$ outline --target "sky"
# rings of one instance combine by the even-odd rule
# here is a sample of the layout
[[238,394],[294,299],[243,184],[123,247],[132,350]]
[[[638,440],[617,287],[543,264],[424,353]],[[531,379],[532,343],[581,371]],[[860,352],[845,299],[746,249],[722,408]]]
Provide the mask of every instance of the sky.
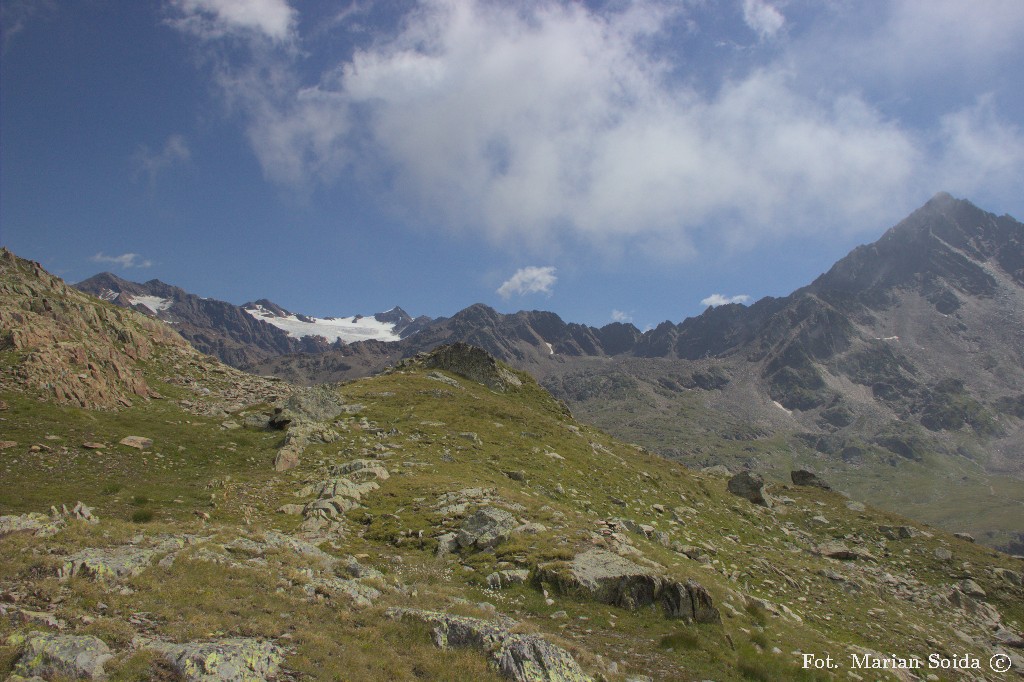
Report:
[[1024,220],[1024,5],[1020,0],[593,0],[521,0],[0,0],[0,243],[73,283],[105,270],[134,281],[162,280],[200,295],[238,304],[265,297],[290,310],[314,316],[370,314],[399,305],[412,315],[447,316],[480,301],[503,311],[551,310],[566,320],[599,326],[618,320],[644,328],[700,314],[708,306],[785,295],[814,279],[857,245],[873,241],[940,190]]

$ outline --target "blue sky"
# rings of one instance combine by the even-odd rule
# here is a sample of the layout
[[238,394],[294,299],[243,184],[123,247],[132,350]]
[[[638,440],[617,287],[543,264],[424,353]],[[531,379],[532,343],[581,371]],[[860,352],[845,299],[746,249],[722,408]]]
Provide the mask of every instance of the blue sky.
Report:
[[368,314],[400,305],[414,315],[446,316],[479,301],[503,310],[544,309],[589,325],[627,319],[641,328],[698,314],[710,303],[783,295],[809,282],[857,244],[872,241],[939,190],[969,199],[988,211],[1024,216],[1024,3],[1014,0],[872,2],[868,0],[602,1],[368,0],[2,0],[3,49],[0,71],[0,243],[73,282],[107,269],[136,282],[158,278],[196,293],[239,303],[264,297],[311,316]]

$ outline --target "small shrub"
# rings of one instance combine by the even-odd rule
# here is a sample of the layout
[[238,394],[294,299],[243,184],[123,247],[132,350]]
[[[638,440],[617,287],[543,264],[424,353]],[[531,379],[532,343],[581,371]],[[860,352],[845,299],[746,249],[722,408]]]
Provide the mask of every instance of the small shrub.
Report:
[[154,518],[154,512],[149,509],[139,509],[132,513],[131,520],[136,523],[146,523],[151,522]]

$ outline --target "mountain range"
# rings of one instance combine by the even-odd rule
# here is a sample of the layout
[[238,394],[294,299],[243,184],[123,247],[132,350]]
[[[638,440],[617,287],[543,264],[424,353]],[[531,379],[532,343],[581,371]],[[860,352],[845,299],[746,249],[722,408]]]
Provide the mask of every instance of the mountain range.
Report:
[[[794,468],[781,483],[748,471],[694,470],[616,438],[581,420],[530,376],[469,343],[450,343],[411,356],[371,378],[307,387],[238,370],[196,350],[154,313],[162,304],[144,294],[149,316],[78,291],[34,263],[0,251],[0,679],[23,681],[297,682],[301,680],[464,680],[528,682],[750,681],[880,679],[1021,679],[1024,668],[1024,581],[1020,558],[843,495],[823,473]],[[725,395],[741,379],[736,366],[688,365],[693,387],[664,395]],[[714,415],[706,410],[685,421],[694,425]],[[605,385],[606,398],[630,387]]]
[[[940,193],[873,243],[857,248],[810,284],[785,297],[715,307],[677,324],[667,321],[644,333],[631,324],[613,323],[600,328],[566,322],[553,313],[533,310],[504,315],[478,303],[448,318],[403,320],[398,340],[373,339],[348,343],[307,336],[298,339],[252,317],[252,309],[198,298],[159,283],[134,285],[102,275],[77,285],[89,292],[118,291],[121,306],[146,295],[174,301],[154,314],[176,322],[176,328],[197,347],[243,369],[307,384],[353,379],[374,373],[444,343],[467,342],[532,375],[580,416],[618,436],[695,467],[723,464],[778,475],[797,463],[816,467],[862,498],[956,530],[972,531],[990,543],[1020,551],[1024,544],[1024,322],[1024,226],[1012,217],[991,215],[968,202]],[[291,315],[264,300],[259,306],[283,318]]]

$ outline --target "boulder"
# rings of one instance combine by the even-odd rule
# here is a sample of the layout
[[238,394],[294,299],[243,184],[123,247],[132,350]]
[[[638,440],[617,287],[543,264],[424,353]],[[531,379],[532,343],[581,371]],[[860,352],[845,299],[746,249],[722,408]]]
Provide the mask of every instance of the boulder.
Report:
[[791,471],[791,479],[793,483],[798,486],[811,487],[815,487],[830,491],[832,487],[817,475],[809,470],[803,469]]
[[111,580],[138,575],[149,566],[156,553],[154,549],[127,545],[111,548],[86,548],[68,557],[58,574],[61,579],[77,576],[88,577],[100,580]]
[[892,540],[907,539],[914,537],[917,533],[916,529],[906,526],[897,526],[879,525],[878,528],[879,532],[888,539]]
[[299,389],[292,393],[283,404],[277,407],[269,421],[269,426],[278,429],[286,429],[295,422],[325,422],[333,420],[345,411],[346,406],[337,393],[327,386],[315,386]]
[[434,641],[439,647],[458,646],[468,646],[482,650],[488,657],[490,664],[506,678],[515,682],[592,682],[592,678],[581,669],[571,654],[536,635],[511,632],[517,623],[507,618],[502,618],[495,622],[474,618],[418,609],[390,608],[385,614],[396,620],[412,619],[434,626]]
[[692,580],[681,582],[659,575],[652,569],[635,563],[623,557],[603,549],[591,549],[576,556],[571,563],[557,562],[538,566],[537,572],[539,581],[550,583],[561,592],[585,597],[598,602],[632,610],[653,605],[660,605],[668,618],[679,618],[702,623],[720,623],[720,615],[714,607],[709,592]]
[[463,548],[473,546],[482,549],[495,546],[507,540],[512,531],[520,525],[512,514],[504,510],[494,507],[484,507],[466,519],[463,523],[457,539],[458,545]]
[[[75,679],[85,679],[96,680],[105,678],[104,666],[113,656],[108,646],[101,640],[92,636],[61,635],[33,631],[24,637],[22,654],[12,673],[26,677],[39,676],[47,678],[58,675],[62,675]],[[8,639],[8,644],[17,645],[21,636],[15,635]]]
[[283,658],[281,649],[271,642],[252,638],[231,638],[212,642],[193,642],[182,644],[152,642],[146,648],[161,654],[182,677],[189,682],[254,682],[263,681],[275,676]]
[[817,546],[817,553],[826,557],[841,560],[853,560],[861,558],[861,554],[855,550],[851,550],[846,544],[840,541],[828,541]]
[[704,623],[721,623],[720,613],[713,605],[712,598],[705,588],[693,580],[688,580],[684,583],[673,581],[667,584],[663,590],[660,599],[667,616],[671,618],[680,618],[689,622]]
[[764,493],[764,479],[759,475],[749,471],[744,471],[730,478],[727,484],[728,491],[733,494],[748,500],[755,504],[766,507],[772,507],[771,499]]

